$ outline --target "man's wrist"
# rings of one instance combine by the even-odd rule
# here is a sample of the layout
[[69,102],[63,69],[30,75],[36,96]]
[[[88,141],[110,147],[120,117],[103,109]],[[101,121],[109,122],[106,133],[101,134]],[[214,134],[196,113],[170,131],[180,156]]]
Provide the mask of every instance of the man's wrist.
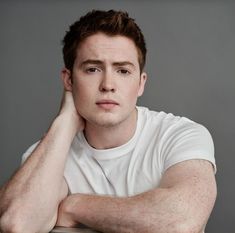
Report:
[[78,213],[80,210],[79,204],[78,203],[79,199],[79,195],[69,195],[60,203],[58,215],[57,224],[55,225],[59,226],[70,227],[74,227],[78,225],[79,224],[78,219],[79,219],[78,214]]
[[72,135],[74,137],[81,127],[79,127],[79,123],[77,119],[73,116],[69,114],[63,113],[64,114],[59,114],[55,119],[53,123],[53,126],[57,127],[62,130],[65,135]]

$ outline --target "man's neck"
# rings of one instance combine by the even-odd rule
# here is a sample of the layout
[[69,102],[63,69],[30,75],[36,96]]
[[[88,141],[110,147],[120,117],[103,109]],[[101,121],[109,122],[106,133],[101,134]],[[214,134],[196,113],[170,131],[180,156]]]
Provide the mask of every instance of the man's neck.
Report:
[[100,149],[108,149],[117,147],[122,145],[126,143],[134,136],[137,125],[137,109],[135,109],[131,115],[129,117],[119,124],[111,127],[103,127],[87,123],[85,129],[84,134],[88,142],[93,148]]

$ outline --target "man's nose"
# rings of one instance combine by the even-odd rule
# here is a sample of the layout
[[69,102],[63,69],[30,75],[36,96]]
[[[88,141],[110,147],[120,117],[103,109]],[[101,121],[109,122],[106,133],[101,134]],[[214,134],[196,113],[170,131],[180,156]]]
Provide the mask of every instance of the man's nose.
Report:
[[116,90],[115,79],[111,72],[110,71],[106,71],[104,72],[103,73],[102,80],[100,84],[100,91],[103,92],[115,92]]

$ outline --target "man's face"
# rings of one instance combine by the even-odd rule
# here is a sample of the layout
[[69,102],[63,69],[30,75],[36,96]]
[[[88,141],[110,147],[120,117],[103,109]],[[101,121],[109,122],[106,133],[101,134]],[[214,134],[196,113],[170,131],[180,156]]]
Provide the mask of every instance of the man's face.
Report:
[[74,64],[72,74],[72,89],[75,105],[78,112],[86,121],[86,122],[97,126],[108,127],[117,125],[129,119],[135,112],[135,108],[138,96],[142,95],[146,78],[146,74],[144,73],[140,74],[140,70],[138,60],[138,55],[136,47],[133,41],[126,37],[122,36],[111,36],[101,33],[97,33],[85,39],[81,44],[77,50],[77,55]]

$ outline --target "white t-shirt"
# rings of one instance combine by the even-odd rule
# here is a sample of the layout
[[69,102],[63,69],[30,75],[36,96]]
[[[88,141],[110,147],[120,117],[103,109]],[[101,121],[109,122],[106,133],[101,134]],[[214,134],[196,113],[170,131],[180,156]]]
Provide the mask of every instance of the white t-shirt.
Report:
[[[76,135],[69,151],[65,168],[64,176],[68,184],[70,193],[102,194],[118,196],[122,197],[135,195],[157,187],[166,169],[175,164],[184,161],[192,159],[203,159],[211,162],[216,170],[214,155],[214,145],[210,134],[205,127],[186,118],[160,112],[151,111],[144,107],[137,107],[138,111],[138,117],[136,130],[134,135],[126,144],[112,149],[98,150],[90,146],[86,140],[82,132]],[[36,147],[37,143],[28,149],[23,156],[23,161],[31,154],[32,150]]]

